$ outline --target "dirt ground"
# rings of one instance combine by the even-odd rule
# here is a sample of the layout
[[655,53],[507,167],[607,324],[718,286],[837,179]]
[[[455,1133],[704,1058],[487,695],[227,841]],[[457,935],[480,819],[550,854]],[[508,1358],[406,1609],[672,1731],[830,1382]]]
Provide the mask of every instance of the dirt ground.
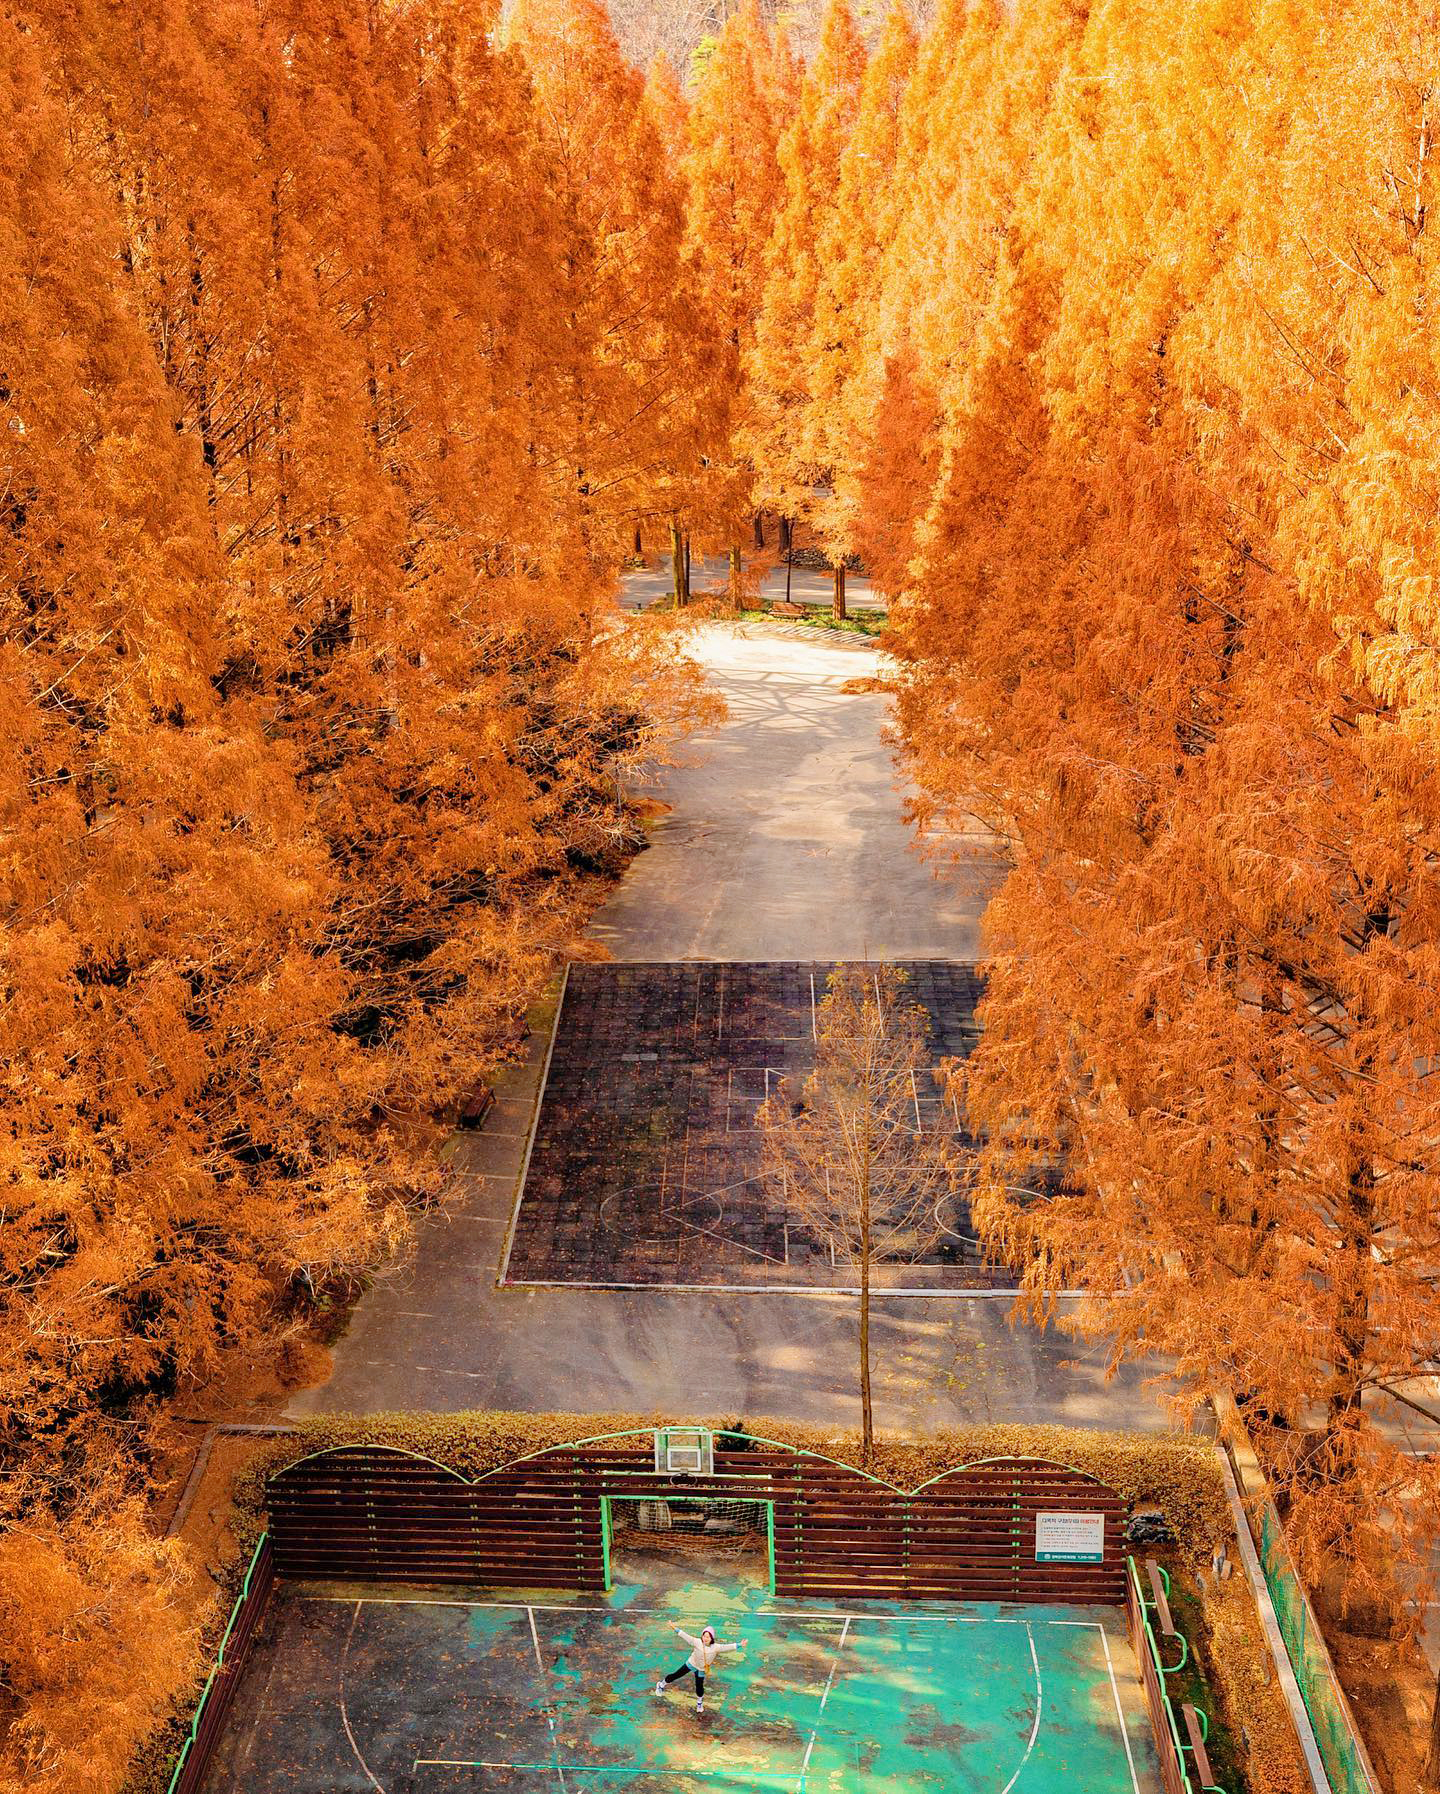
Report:
[[1370,1756],[1387,1794],[1408,1794],[1420,1788],[1424,1749],[1436,1692],[1435,1683],[1416,1643],[1397,1644],[1341,1635],[1327,1640]]

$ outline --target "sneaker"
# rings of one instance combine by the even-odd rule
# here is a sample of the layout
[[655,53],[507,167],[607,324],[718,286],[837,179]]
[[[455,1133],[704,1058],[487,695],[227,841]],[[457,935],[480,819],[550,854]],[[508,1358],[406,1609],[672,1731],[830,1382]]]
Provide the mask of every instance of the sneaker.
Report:
[[696,1700],[695,1712],[699,1715],[704,1713],[704,1704],[703,1699]]
[[653,1692],[657,1696],[662,1696],[666,1691],[666,1685],[663,1680],[656,1684]]

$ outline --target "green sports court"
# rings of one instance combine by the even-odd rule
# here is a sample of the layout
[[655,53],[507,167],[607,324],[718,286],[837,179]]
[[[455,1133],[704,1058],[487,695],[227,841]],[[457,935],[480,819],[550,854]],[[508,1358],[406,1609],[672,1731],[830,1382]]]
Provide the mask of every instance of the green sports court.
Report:
[[[762,1587],[710,1579],[672,1584],[618,1583],[608,1596],[486,1591],[483,1599],[416,1590],[294,1583],[277,1588],[205,1786],[213,1794],[384,1794],[467,1789],[479,1794],[590,1794],[628,1788],[695,1794],[782,1790],[798,1794],[912,1794],[941,1789],[977,1794],[1157,1794],[1160,1777],[1133,1656],[1117,1609],[880,1601],[812,1602],[776,1598]],[[750,1640],[747,1651],[725,1657],[707,1679],[705,1713],[697,1716],[690,1679],[656,1698],[656,1676],[679,1665],[690,1649],[670,1632],[672,1623]]]

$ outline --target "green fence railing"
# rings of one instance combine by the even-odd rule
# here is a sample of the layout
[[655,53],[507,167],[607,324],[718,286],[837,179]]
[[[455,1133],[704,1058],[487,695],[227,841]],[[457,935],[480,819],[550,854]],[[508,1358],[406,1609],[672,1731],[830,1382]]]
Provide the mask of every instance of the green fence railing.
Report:
[[[248,1612],[253,1597],[262,1606],[271,1580],[268,1531],[260,1537],[247,1568],[242,1586],[233,1605],[211,1670],[197,1702],[167,1789],[167,1794],[176,1794],[182,1787],[189,1768],[196,1767],[203,1773],[204,1763],[192,1764],[192,1754],[199,1750],[202,1738],[214,1725],[207,1727],[212,1698],[227,1663],[227,1650],[237,1629],[245,1618],[254,1619]],[[204,1737],[205,1746],[213,1745],[213,1737]],[[245,1635],[247,1642],[252,1627],[246,1625]],[[262,1586],[256,1586],[258,1576]]]
[[[1170,1634],[1182,1647],[1177,1661],[1167,1666],[1150,1616],[1157,1611],[1145,1592],[1135,1558],[1127,1555],[1128,1597],[1137,1650],[1141,1655],[1141,1671],[1161,1759],[1162,1782],[1168,1794],[1225,1794],[1216,1784],[1202,1780],[1196,1771],[1206,1752],[1197,1759],[1179,1712],[1167,1688],[1167,1678],[1184,1670],[1190,1658],[1188,1642],[1179,1631]],[[1201,1730],[1202,1744],[1208,1736],[1209,1720],[1207,1712],[1192,1703],[1192,1710]],[[1169,1593],[1169,1573],[1157,1566],[1165,1591]]]
[[1306,1596],[1293,1567],[1276,1511],[1267,1501],[1261,1512],[1258,1543],[1259,1559],[1284,1642],[1333,1794],[1377,1794],[1360,1756],[1350,1719],[1337,1688],[1334,1669]]

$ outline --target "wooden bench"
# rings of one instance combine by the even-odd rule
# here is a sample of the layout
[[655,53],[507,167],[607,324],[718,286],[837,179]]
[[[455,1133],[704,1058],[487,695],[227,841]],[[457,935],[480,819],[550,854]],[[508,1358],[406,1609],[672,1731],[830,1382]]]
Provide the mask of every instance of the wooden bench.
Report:
[[472,1131],[482,1128],[495,1103],[494,1090],[487,1084],[478,1082],[461,1100],[456,1110],[456,1124],[461,1130]]
[[1181,1711],[1198,1780],[1202,1789],[1213,1789],[1216,1785],[1206,1746],[1204,1723],[1192,1703],[1183,1703]]
[[1188,1659],[1188,1643],[1174,1623],[1169,1604],[1167,1582],[1164,1571],[1154,1558],[1146,1558],[1146,1567],[1154,1608],[1162,1635],[1179,1643],[1181,1651],[1180,1657],[1174,1665],[1165,1666],[1167,1675],[1183,1668]]

